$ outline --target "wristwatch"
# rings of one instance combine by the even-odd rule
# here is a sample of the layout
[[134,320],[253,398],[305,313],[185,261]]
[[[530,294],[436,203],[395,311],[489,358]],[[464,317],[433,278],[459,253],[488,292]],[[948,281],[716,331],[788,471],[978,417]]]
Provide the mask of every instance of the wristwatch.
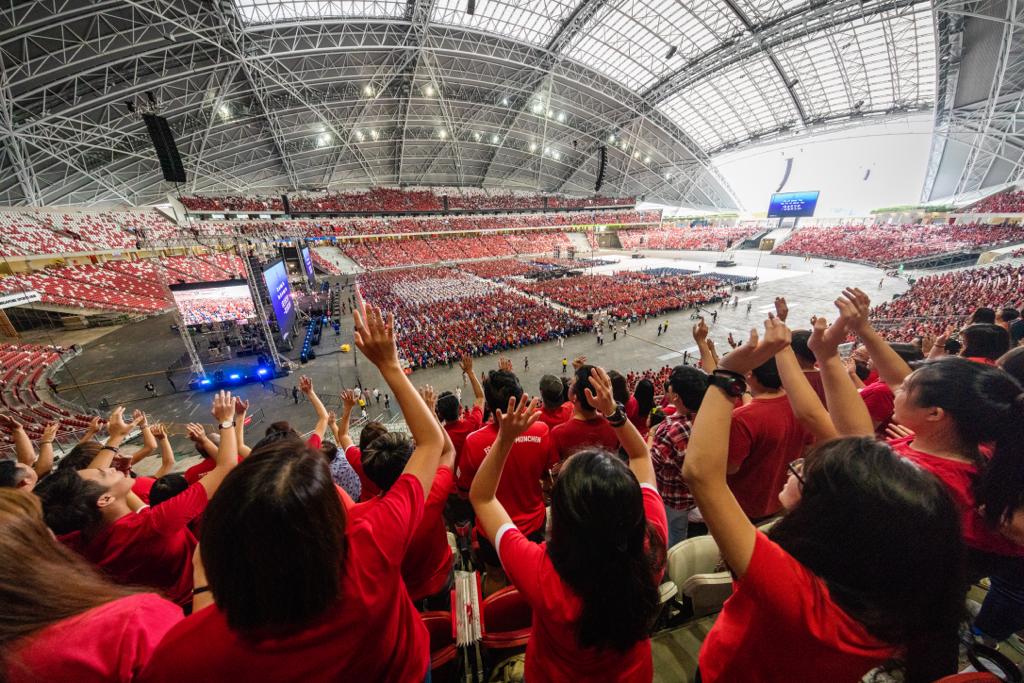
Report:
[[745,380],[737,373],[725,370],[715,369],[709,377],[709,385],[717,387],[723,390],[727,396],[734,398],[740,397],[746,392],[747,388]]
[[616,408],[614,412],[606,417],[612,427],[620,427],[625,424],[627,417],[624,411],[624,406],[620,403],[616,402]]
[[234,420],[230,421],[226,421],[219,424],[218,427],[220,429],[230,429],[234,428],[236,424]]

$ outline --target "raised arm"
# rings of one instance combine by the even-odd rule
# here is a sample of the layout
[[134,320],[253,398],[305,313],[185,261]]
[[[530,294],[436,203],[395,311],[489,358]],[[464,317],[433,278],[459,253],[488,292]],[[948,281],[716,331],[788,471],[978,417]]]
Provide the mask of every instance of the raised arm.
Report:
[[9,415],[0,414],[0,426],[9,432],[14,442],[15,448],[16,460],[32,468],[37,460],[37,456],[30,439],[22,424]]
[[55,422],[51,422],[45,426],[42,438],[39,442],[39,456],[35,463],[34,468],[39,479],[46,475],[52,470],[54,457],[53,443],[59,428],[59,423]]
[[[728,444],[733,405],[733,399],[717,386],[712,385],[705,396],[694,422],[683,467],[683,476],[727,564],[738,577],[742,577],[748,568],[756,537],[756,530],[743,511],[727,483]],[[765,322],[765,338],[759,342],[756,330],[752,330],[748,341],[724,358],[720,369],[740,377],[759,366],[788,345],[782,322],[772,318]]]
[[125,407],[119,406],[111,412],[107,425],[108,438],[103,447],[97,453],[89,464],[89,468],[100,469],[105,469],[111,466],[113,459],[118,453],[119,447],[127,436],[141,421],[141,417],[134,420],[130,423],[125,423],[123,417]]
[[717,366],[717,360],[712,351],[708,341],[708,336],[709,330],[703,318],[699,318],[698,323],[692,327],[693,336],[699,351],[702,368],[709,373],[713,371]]
[[791,346],[787,346],[778,352],[775,357],[778,371],[789,402],[795,416],[806,429],[811,432],[817,441],[823,441],[838,437],[838,433],[828,412],[800,366]]
[[349,430],[351,414],[356,404],[356,398],[353,391],[346,389],[340,395],[343,405],[342,413],[337,423],[336,443],[340,449],[345,450],[354,444],[350,435]]
[[870,298],[858,288],[846,288],[840,298],[848,304],[840,309],[848,329],[858,335],[873,361],[880,379],[891,387],[899,386],[912,371],[910,367],[873,328],[868,319],[870,307]]
[[483,408],[485,398],[482,386],[479,379],[475,374],[473,367],[473,361],[471,356],[467,355],[463,355],[460,361],[460,366],[470,381],[474,397],[474,407]]
[[302,376],[299,381],[299,389],[306,397],[313,407],[317,415],[317,421],[313,431],[319,436],[322,441],[326,432],[329,419],[328,412],[316,393],[313,386],[312,380],[308,377]]
[[226,476],[237,464],[238,454],[236,440],[236,433],[232,422],[235,414],[234,399],[230,392],[222,390],[215,395],[211,411],[216,422],[220,437],[220,442],[215,456],[215,468],[198,481],[205,489],[208,497],[212,497]]
[[[845,340],[847,333],[846,319],[842,315],[829,327],[823,318],[815,318],[812,322],[812,332],[807,345],[815,355],[823,385],[830,415],[838,433],[844,436],[874,435],[874,428],[868,410],[855,385],[850,380],[845,367],[839,355],[838,346]],[[843,308],[852,305],[846,300],[841,298],[836,301],[836,305],[842,314]]]
[[133,453],[130,465],[134,465],[155,452],[157,448],[157,442],[153,435],[146,414],[137,409],[133,411],[133,420],[139,420],[139,425],[143,438],[143,446]]
[[235,411],[235,424],[236,442],[239,458],[243,458],[248,456],[251,450],[245,443],[244,439],[245,429],[245,424],[250,403],[248,400],[243,401],[240,397],[235,397],[235,401],[234,405]]
[[473,478],[469,494],[469,499],[476,514],[477,520],[482,526],[489,541],[493,544],[498,531],[503,525],[513,523],[504,506],[497,499],[496,492],[505,463],[516,439],[526,431],[540,416],[539,401],[523,394],[517,403],[514,397],[510,398],[506,412],[495,409],[495,419],[499,427],[498,435]]
[[442,429],[444,444],[439,464],[439,467],[447,467],[454,470],[455,454],[455,448],[447,431],[443,427],[436,413],[437,394],[434,388],[430,385],[424,385],[418,390],[421,396]]
[[609,419],[609,423],[614,429],[621,445],[629,457],[629,466],[641,484],[646,483],[656,487],[656,477],[648,446],[632,422],[625,417],[624,413],[620,413],[620,419],[614,418],[617,408],[612,391],[611,379],[603,368],[596,367],[591,371],[590,382],[595,391],[588,388],[584,390],[587,401]]
[[152,433],[157,442],[161,458],[161,465],[154,475],[155,478],[159,478],[169,473],[173,468],[175,464],[175,460],[174,453],[169,441],[164,425],[158,424],[152,427]]
[[80,444],[84,444],[92,441],[102,428],[102,422],[100,417],[93,417],[90,421],[89,425],[78,442]]
[[379,309],[362,301],[362,296],[357,295],[357,308],[353,312],[355,327],[354,339],[357,347],[369,361],[376,366],[393,393],[409,428],[415,444],[415,448],[402,473],[411,474],[419,480],[426,496],[430,489],[437,470],[443,445],[442,431],[434,416],[401,368],[394,337],[394,318],[390,313],[386,320]]

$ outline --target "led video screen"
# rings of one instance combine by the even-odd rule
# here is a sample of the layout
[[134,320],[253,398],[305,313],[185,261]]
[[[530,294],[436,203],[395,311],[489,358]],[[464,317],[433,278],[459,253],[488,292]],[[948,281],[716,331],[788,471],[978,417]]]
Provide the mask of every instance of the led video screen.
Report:
[[310,248],[308,246],[301,249],[301,257],[303,266],[309,285],[312,286],[315,284],[315,276]]
[[793,217],[813,217],[820,192],[816,191],[776,193],[771,196],[768,217],[788,218]]
[[288,279],[287,269],[283,260],[279,260],[264,269],[263,275],[271,301],[274,312],[280,331],[281,341],[287,341],[290,336],[295,316],[294,304]]
[[227,280],[169,285],[176,305],[186,325],[196,325],[230,321],[245,323],[255,318],[255,311],[249,288],[244,280]]

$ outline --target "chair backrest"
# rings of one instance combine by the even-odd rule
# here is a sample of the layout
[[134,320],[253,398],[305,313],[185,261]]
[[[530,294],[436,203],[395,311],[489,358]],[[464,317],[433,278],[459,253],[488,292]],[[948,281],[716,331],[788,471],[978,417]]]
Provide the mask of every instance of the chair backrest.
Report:
[[532,609],[525,599],[514,586],[508,586],[492,594],[483,600],[482,609],[484,633],[482,641],[485,646],[493,648],[510,648],[525,645],[529,638],[532,624]]
[[450,612],[444,611],[428,611],[420,615],[428,631],[430,640],[431,668],[435,669],[455,659],[457,651],[452,629],[452,617]]
[[669,550],[667,556],[667,568],[668,578],[679,587],[683,586],[687,579],[696,574],[714,573],[720,561],[720,555],[717,545],[712,537],[707,535],[687,539],[673,546]]

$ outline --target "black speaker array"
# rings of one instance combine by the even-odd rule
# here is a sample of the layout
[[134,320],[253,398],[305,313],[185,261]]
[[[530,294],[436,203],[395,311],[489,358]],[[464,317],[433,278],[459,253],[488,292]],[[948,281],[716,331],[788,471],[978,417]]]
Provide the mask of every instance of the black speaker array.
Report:
[[281,197],[283,208],[283,213],[290,215],[290,206],[288,198],[286,194],[282,194]]
[[161,166],[164,179],[171,182],[180,183],[187,183],[186,174],[173,135],[166,118],[148,113],[142,115]]
[[605,146],[601,145],[599,148],[599,166],[594,191],[599,192],[603,184],[607,161],[607,151]]

